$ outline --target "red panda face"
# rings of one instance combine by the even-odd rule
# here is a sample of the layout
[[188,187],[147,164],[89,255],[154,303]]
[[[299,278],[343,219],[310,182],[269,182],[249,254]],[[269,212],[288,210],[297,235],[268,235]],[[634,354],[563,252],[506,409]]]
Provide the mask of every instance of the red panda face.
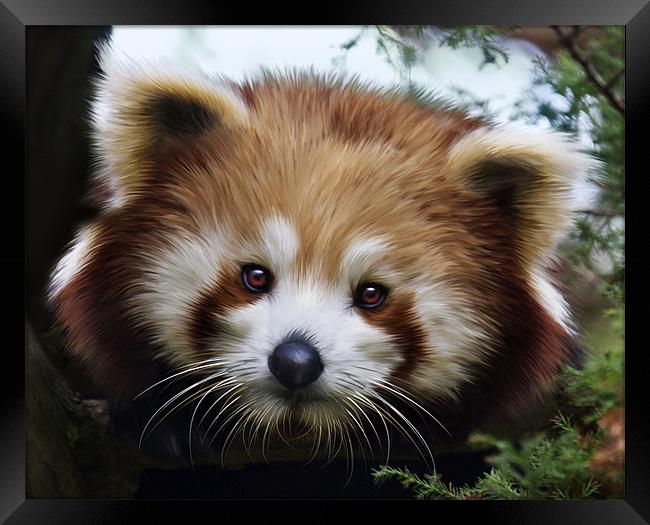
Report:
[[226,84],[197,74],[163,72],[105,61],[106,76],[99,83],[93,126],[102,169],[96,178],[103,212],[83,229],[53,274],[50,296],[75,350],[110,390],[136,395],[161,380],[153,363],[161,363],[170,375],[196,378],[170,402],[201,399],[209,425],[229,406],[241,424],[263,429],[285,419],[319,434],[365,423],[369,412],[382,413],[407,428],[410,424],[392,403],[396,399],[430,416],[450,405],[463,406],[469,395],[512,417],[551,385],[554,374],[568,358],[569,323],[564,302],[547,277],[545,266],[569,219],[572,176],[591,164],[564,136],[507,130],[447,109],[431,109],[389,94],[307,76],[269,77],[243,85]]

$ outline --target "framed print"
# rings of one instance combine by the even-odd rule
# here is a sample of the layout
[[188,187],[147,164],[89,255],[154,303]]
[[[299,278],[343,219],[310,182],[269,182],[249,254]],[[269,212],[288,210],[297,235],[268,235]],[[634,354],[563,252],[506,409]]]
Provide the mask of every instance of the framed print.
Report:
[[[645,523],[650,517],[646,497],[649,467],[640,329],[645,289],[640,151],[648,76],[644,56],[650,12],[643,2],[615,9],[603,2],[588,10],[577,2],[540,6],[506,5],[463,9],[406,5],[399,12],[378,4],[346,20],[333,5],[322,21],[248,20],[200,3],[141,10],[123,6],[2,7],[5,66],[3,112],[12,131],[7,150],[25,172],[25,354],[6,350],[3,463],[7,523],[88,521],[99,515],[111,523],[156,518],[187,519],[188,514],[256,510],[261,503],[304,506],[394,505],[427,513],[439,509],[519,523]],[[9,250],[5,267],[11,283],[20,261]],[[15,223],[15,211],[8,207],[6,221]]]

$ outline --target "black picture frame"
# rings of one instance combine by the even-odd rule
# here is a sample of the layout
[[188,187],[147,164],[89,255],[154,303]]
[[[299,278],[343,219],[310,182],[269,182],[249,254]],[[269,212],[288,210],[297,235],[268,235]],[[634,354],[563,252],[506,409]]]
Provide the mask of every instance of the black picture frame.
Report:
[[[5,187],[3,275],[16,277],[25,266],[19,229],[14,226],[19,213],[8,203],[19,202],[20,174],[25,165],[25,36],[28,25],[85,25],[288,24],[359,24],[363,23],[543,25],[552,24],[626,25],[626,298],[632,307],[626,309],[626,477],[625,500],[536,501],[522,502],[400,502],[372,501],[346,502],[345,506],[362,505],[365,520],[385,513],[388,505],[399,511],[418,511],[434,519],[451,512],[455,520],[475,522],[566,524],[637,524],[650,523],[650,421],[645,376],[649,369],[642,336],[647,298],[650,291],[648,272],[650,259],[642,250],[646,240],[642,201],[647,177],[642,167],[650,88],[650,61],[646,58],[650,43],[650,8],[645,0],[628,0],[624,4],[605,0],[569,0],[477,2],[465,0],[347,3],[329,2],[319,9],[281,8],[274,4],[235,7],[233,3],[192,1],[103,2],[99,0],[48,2],[44,0],[5,0],[0,7],[1,98],[3,126],[8,133],[4,142],[8,168],[3,170]],[[243,519],[261,509],[261,503],[214,501],[41,500],[25,499],[25,398],[24,355],[17,349],[21,344],[13,339],[6,340],[0,365],[2,371],[0,425],[0,519],[9,523],[129,523],[144,519],[148,522],[198,522],[200,513],[207,519]],[[19,336],[17,299],[25,296],[18,291],[7,297],[5,315],[7,332]],[[306,517],[313,502],[265,502],[269,504],[291,506],[291,514]],[[331,514],[341,520],[340,505],[319,501],[319,517]],[[21,280],[11,277],[6,284],[18,288]]]

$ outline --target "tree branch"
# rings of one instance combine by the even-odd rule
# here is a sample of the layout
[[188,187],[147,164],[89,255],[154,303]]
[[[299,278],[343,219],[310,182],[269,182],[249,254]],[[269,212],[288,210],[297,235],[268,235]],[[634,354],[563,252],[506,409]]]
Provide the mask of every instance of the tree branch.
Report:
[[612,87],[617,81],[625,72],[625,68],[623,68],[613,76],[608,82],[606,87],[609,89],[613,88]]
[[606,83],[596,70],[591,62],[584,56],[575,43],[575,37],[583,30],[578,25],[571,34],[565,34],[558,25],[551,26],[558,36],[560,42],[574,59],[581,65],[584,70],[586,75],[602,94],[623,114],[625,113],[625,105],[623,99],[616,94],[611,88],[612,81]]
[[624,214],[622,212],[618,212],[606,210],[594,209],[582,209],[575,212],[577,213],[581,213],[586,215],[590,215],[596,217],[606,217],[611,218],[620,217],[624,217]]
[[384,38],[390,41],[394,44],[401,47],[410,47],[406,43],[388,34],[385,30],[381,25],[376,25],[375,27],[379,34]]

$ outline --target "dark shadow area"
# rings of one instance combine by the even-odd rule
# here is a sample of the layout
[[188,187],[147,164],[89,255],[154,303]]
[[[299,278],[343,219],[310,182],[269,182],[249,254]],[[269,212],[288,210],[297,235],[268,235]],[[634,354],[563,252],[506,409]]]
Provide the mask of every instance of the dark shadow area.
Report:
[[[379,484],[372,483],[371,471],[380,464],[367,464],[362,461],[355,461],[351,477],[349,473],[349,461],[338,459],[328,464],[324,461],[309,464],[293,463],[274,465],[252,465],[240,470],[224,470],[208,467],[201,467],[173,470],[144,470],[140,478],[140,486],[135,498],[230,499],[252,498],[257,499],[363,499],[367,498],[412,499],[413,495],[402,488],[398,482],[390,481]],[[448,454],[436,458],[436,468],[445,480],[456,485],[470,484],[489,469],[484,460],[485,452],[469,452],[457,454]],[[393,462],[421,476],[431,471],[424,461]]]

